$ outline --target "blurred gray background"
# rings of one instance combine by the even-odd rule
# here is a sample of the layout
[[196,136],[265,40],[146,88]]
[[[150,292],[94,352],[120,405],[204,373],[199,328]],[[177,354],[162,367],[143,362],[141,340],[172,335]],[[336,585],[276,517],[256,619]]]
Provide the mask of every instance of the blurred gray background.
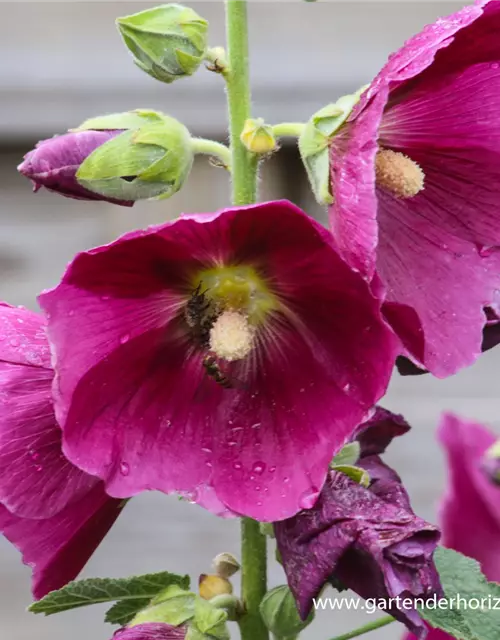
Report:
[[[149,2],[16,2],[0,2],[0,299],[36,308],[36,294],[42,289],[56,284],[66,264],[77,251],[107,242],[130,228],[161,222],[182,212],[208,211],[228,204],[228,177],[201,157],[185,189],[167,202],[138,204],[132,209],[73,201],[43,192],[33,195],[28,182],[16,174],[16,165],[38,139],[62,132],[92,115],[141,107],[161,109],[184,121],[194,134],[225,139],[224,85],[219,77],[201,69],[196,76],[169,87],[154,81],[134,67],[115,29],[113,19],[155,5]],[[427,22],[458,9],[460,2],[354,2],[251,2],[250,13],[252,78],[254,90],[254,114],[270,121],[304,120],[322,105],[368,82],[392,51]],[[155,493],[134,499],[84,571],[86,576],[117,576],[163,570],[191,573],[195,582],[200,573],[209,570],[211,557],[224,550],[238,554],[238,523],[222,521],[196,507]],[[444,382],[425,377],[406,379],[395,376],[384,406],[405,414],[415,429],[400,442],[395,442],[388,457],[409,486],[417,513],[434,521],[445,478],[440,451],[433,438],[441,411],[448,410],[498,426],[500,348],[485,355],[474,367]],[[0,640],[107,640],[114,629],[101,623],[104,608],[98,607],[44,619],[24,612],[30,600],[28,569],[22,566],[18,555],[3,538],[0,542]],[[287,197],[323,220],[325,214],[314,204],[294,149],[286,147],[262,169],[261,198]],[[371,619],[365,613],[322,612],[303,638],[325,640]],[[212,46],[223,44],[223,11],[222,2],[190,2],[195,9],[210,21]],[[402,635],[399,623],[366,636],[375,640],[392,640]],[[272,586],[284,581],[280,566],[272,565],[270,579]]]

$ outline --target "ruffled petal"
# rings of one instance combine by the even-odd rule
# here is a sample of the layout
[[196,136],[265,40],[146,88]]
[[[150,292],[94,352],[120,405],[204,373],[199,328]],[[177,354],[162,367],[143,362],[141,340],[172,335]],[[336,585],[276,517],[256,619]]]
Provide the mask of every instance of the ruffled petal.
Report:
[[[210,487],[219,499],[214,511],[227,510],[270,521],[285,518],[315,499],[323,483],[328,463],[386,388],[397,350],[396,339],[380,316],[379,303],[371,295],[367,284],[341,261],[331,245],[330,234],[288,202],[276,202],[204,215],[186,216],[176,222],[125,236],[114,244],[79,255],[68,270],[61,285],[39,299],[49,318],[49,334],[57,361],[55,395],[58,419],[64,428],[64,453],[78,466],[104,479],[111,496],[127,497],[145,489],[180,492],[195,501],[212,505]],[[205,375],[201,353],[195,351],[186,331],[182,304],[189,298],[197,271],[219,264],[250,265],[267,281],[283,304],[283,312],[272,316],[259,333],[258,345],[248,363],[235,363],[230,374],[245,383],[226,390]]]
[[482,458],[487,449],[496,441],[495,435],[477,423],[462,420],[451,414],[445,414],[442,419],[439,429],[439,438],[447,455],[449,470],[449,484],[448,491],[442,504],[440,516],[443,528],[443,544],[446,546],[478,560],[485,575],[492,581],[500,581],[500,555],[499,551],[500,529],[500,490],[488,478],[482,469]]
[[500,286],[500,267],[498,253],[483,258],[472,244],[444,232],[420,215],[423,196],[416,196],[415,202],[402,201],[385,193],[379,193],[380,206],[384,213],[377,264],[378,272],[387,287],[385,314],[412,358],[438,377],[445,377],[474,362],[481,352],[483,328],[487,321],[483,309],[491,301],[494,290]]
[[51,517],[71,502],[79,499],[95,485],[96,480],[75,467],[62,455],[61,444],[62,434],[55,420],[51,391],[53,372],[49,367],[49,351],[42,317],[25,309],[0,305],[0,325],[3,337],[0,344],[0,501],[12,512],[21,517],[40,518]]
[[54,517],[42,520],[26,519],[12,514],[0,504],[0,531],[22,554],[24,563],[33,568],[32,589],[35,598],[41,598],[51,591],[59,589],[77,576],[100,543],[120,513],[124,502],[113,499],[106,494],[102,483],[98,482],[93,489],[81,500],[68,506]]

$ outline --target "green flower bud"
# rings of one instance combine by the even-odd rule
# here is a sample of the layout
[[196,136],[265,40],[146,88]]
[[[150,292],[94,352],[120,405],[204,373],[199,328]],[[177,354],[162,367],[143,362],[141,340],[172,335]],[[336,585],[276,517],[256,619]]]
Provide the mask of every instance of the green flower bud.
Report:
[[76,174],[77,181],[87,189],[103,196],[130,201],[153,198],[168,198],[177,192],[182,186],[192,167],[194,156],[189,132],[181,123],[170,117],[149,112],[134,112],[130,114],[115,114],[87,121],[80,126],[89,127],[115,128],[120,122],[139,127],[127,130],[100,146],[83,161]]
[[330,190],[330,172],[329,149],[330,142],[335,134],[346,121],[366,87],[362,87],[359,91],[354,94],[341,97],[336,103],[328,105],[321,109],[310,118],[299,138],[299,149],[312,189],[317,201],[321,204],[331,204],[333,200]]
[[293,595],[287,585],[281,585],[269,591],[264,597],[260,605],[260,610],[261,616],[266,626],[272,634],[280,638],[294,638],[313,621],[314,615],[313,610],[306,620],[302,621],[298,613]]
[[236,558],[231,554],[226,552],[217,555],[213,560],[213,566],[217,575],[223,578],[229,578],[240,570],[240,564]]
[[276,150],[278,145],[271,126],[265,124],[263,119],[259,118],[257,119],[249,119],[245,122],[244,127],[240,136],[241,141],[248,150],[257,154],[263,154],[270,153]]
[[159,81],[170,83],[179,78],[192,75],[199,67],[206,54],[208,22],[202,18],[192,9],[176,4],[167,4],[117,19],[116,23],[126,45],[133,55],[135,64],[144,71]]
[[154,622],[161,622],[175,626],[181,625],[192,619],[195,615],[196,594],[186,591],[175,585],[171,585],[155,597],[146,608],[140,611],[127,626],[136,626],[142,624]]

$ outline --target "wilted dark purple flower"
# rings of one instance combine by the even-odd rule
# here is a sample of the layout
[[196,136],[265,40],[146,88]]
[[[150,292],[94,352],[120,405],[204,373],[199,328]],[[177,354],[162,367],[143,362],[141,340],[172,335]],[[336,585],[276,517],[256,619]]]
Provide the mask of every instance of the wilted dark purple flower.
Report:
[[26,154],[23,161],[18,167],[18,171],[23,175],[32,180],[35,193],[42,187],[70,198],[84,200],[102,200],[126,206],[132,206],[134,202],[125,200],[118,200],[100,195],[85,188],[76,180],[76,174],[83,161],[100,146],[122,133],[122,130],[106,131],[82,130],[68,133],[45,140],[40,141],[33,150]]
[[148,623],[130,627],[126,627],[118,630],[113,636],[113,640],[185,640],[187,631],[186,626],[176,627],[163,623]]
[[411,508],[408,496],[397,474],[383,463],[379,456],[394,437],[405,433],[410,427],[399,417],[379,408],[374,417],[360,428],[357,438],[361,446],[360,458],[356,464],[369,472],[371,484],[367,489],[342,473],[332,471],[314,508],[300,512],[297,516],[275,524],[276,538],[290,587],[296,599],[301,617],[305,619],[313,605],[313,600],[328,582],[337,581],[366,598],[385,599],[387,611],[402,622],[420,638],[425,636],[425,626],[415,608],[398,607],[396,602],[389,602],[390,598],[426,599],[441,593],[438,575],[432,557],[440,536],[438,529],[416,516]]

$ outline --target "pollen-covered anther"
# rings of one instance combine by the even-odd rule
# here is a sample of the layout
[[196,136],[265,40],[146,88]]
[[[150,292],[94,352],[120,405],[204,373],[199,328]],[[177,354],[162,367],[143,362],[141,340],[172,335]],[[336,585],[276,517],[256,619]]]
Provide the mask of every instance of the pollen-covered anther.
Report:
[[227,310],[220,314],[212,326],[210,332],[210,349],[218,356],[228,361],[233,361],[245,358],[251,350],[253,345],[254,329],[249,323],[247,316],[238,311],[232,310]]
[[424,188],[425,174],[419,165],[405,154],[387,149],[381,149],[377,154],[375,162],[376,182],[378,186],[388,191],[397,197],[404,199],[414,197]]

